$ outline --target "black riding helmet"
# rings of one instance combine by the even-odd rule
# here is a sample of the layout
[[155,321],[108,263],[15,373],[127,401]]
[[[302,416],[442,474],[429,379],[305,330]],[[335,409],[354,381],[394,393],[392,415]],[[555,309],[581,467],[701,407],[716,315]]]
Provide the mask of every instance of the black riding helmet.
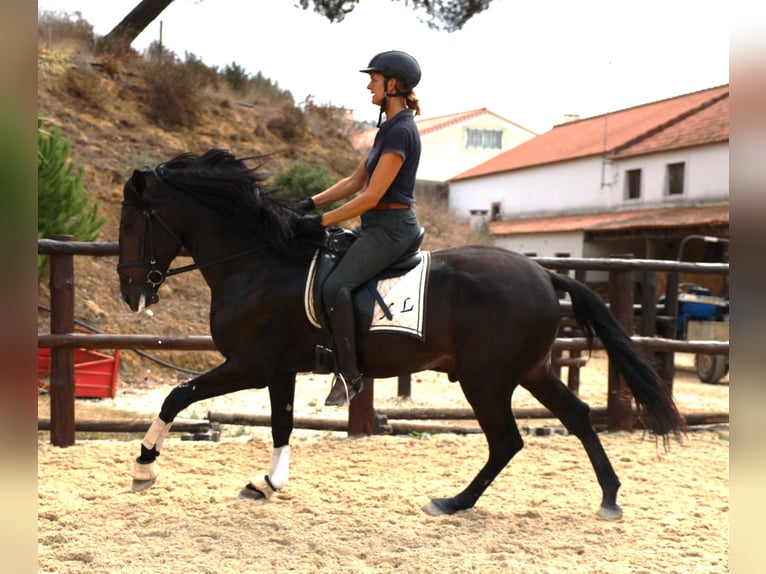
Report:
[[367,68],[360,70],[363,73],[371,73],[376,72],[382,74],[386,80],[392,77],[398,78],[406,92],[411,91],[419,83],[421,76],[421,71],[418,62],[411,56],[405,52],[393,50],[380,53],[376,55],[371,59]]
[[379,53],[372,58],[366,68],[359,71],[363,73],[381,73],[387,85],[389,78],[396,78],[399,82],[399,86],[404,91],[392,93],[385,92],[381,105],[378,123],[378,127],[380,127],[388,96],[398,97],[408,95],[421,80],[421,71],[418,62],[410,55],[401,51],[393,50]]

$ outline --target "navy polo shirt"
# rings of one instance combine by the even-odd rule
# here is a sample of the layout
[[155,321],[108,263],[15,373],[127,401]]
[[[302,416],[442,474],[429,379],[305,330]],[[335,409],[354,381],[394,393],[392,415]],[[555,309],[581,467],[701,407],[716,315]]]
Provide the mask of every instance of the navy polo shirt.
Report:
[[396,177],[388,189],[381,198],[380,202],[398,202],[410,205],[414,203],[414,190],[417,170],[421,153],[421,143],[418,129],[414,120],[414,112],[406,108],[382,124],[376,135],[373,146],[368,155],[365,164],[368,178],[368,182],[378,163],[380,156],[385,153],[391,152],[399,154],[404,161]]

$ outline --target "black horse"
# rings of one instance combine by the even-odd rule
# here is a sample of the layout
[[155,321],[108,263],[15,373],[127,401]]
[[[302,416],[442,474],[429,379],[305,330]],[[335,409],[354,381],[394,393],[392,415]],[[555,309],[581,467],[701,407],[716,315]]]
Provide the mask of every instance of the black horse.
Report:
[[[226,151],[213,149],[201,156],[185,153],[152,169],[134,172],[125,185],[119,236],[119,275],[122,296],[134,312],[158,301],[157,289],[167,276],[180,270],[168,268],[183,246],[188,250],[211,290],[210,330],[215,344],[226,360],[223,364],[171,390],[145,437],[133,471],[133,490],[148,488],[158,476],[156,457],[177,413],[197,401],[248,388],[269,388],[273,446],[268,475],[252,479],[240,495],[266,499],[287,483],[296,372],[312,372],[320,330],[308,321],[304,307],[304,288],[311,260],[327,239],[322,227],[308,228],[286,201],[264,191],[264,174]],[[490,454],[484,466],[466,488],[454,497],[432,499],[423,509],[430,514],[450,514],[473,507],[486,488],[524,444],[511,409],[512,393],[520,384],[561,420],[565,427],[581,441],[592,464],[603,494],[598,517],[618,520],[623,514],[616,501],[620,482],[592,426],[588,407],[566,387],[550,367],[549,354],[562,315],[556,290],[569,293],[575,318],[590,341],[597,335],[631,389],[645,425],[664,440],[683,431],[685,426],[669,391],[595,293],[576,280],[551,272],[525,257],[501,248],[472,246],[439,250],[432,253],[427,292],[427,317],[424,340],[403,334],[361,333],[358,339],[360,367],[367,377],[384,378],[428,370],[443,372],[459,383],[487,439]]]

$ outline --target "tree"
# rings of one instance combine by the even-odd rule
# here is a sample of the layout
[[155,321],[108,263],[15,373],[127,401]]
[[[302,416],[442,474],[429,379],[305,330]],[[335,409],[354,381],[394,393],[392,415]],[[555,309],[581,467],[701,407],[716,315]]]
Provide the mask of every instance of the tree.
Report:
[[129,13],[103,38],[103,45],[107,50],[118,52],[126,51],[129,46],[142,31],[168,6],[174,1],[172,0],[141,0],[137,6]]
[[[405,0],[405,4],[416,10],[423,9],[429,18],[426,22],[429,27],[450,32],[460,30],[465,23],[472,17],[488,8],[492,0]],[[341,22],[346,15],[352,12],[360,0],[299,0],[299,4],[305,10],[313,3],[315,11],[332,22]]]
[[[460,30],[469,19],[488,8],[492,0],[405,0],[406,5],[416,10],[424,10],[428,17],[426,22],[429,27],[450,32]],[[103,38],[102,45],[108,50],[117,52],[126,50],[135,39],[174,0],[141,0],[133,10]],[[360,0],[297,0],[297,5],[305,10],[313,5],[314,11],[323,16],[333,23],[341,22],[347,14],[351,13]]]
[[[43,129],[43,117],[38,117],[38,238],[47,238],[55,234],[68,234],[81,241],[92,241],[96,239],[99,230],[106,220],[98,214],[98,204],[85,192],[83,182],[83,168],[69,160],[70,142],[62,137],[61,130],[57,125],[48,130]],[[38,255],[38,280],[44,277],[49,261],[49,257]]]

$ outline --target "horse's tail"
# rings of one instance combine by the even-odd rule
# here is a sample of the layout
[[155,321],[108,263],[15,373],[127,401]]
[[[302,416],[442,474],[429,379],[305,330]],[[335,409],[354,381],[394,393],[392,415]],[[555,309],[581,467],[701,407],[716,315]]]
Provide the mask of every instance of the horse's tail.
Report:
[[555,273],[550,273],[554,289],[566,291],[570,294],[575,320],[583,331],[591,348],[595,332],[603,344],[609,357],[628,384],[636,401],[639,413],[644,419],[647,426],[657,434],[665,438],[671,433],[680,438],[681,431],[686,430],[685,422],[678,410],[669,388],[660,378],[656,371],[636,347],[630,337],[617,321],[601,298],[587,286],[567,276]]

